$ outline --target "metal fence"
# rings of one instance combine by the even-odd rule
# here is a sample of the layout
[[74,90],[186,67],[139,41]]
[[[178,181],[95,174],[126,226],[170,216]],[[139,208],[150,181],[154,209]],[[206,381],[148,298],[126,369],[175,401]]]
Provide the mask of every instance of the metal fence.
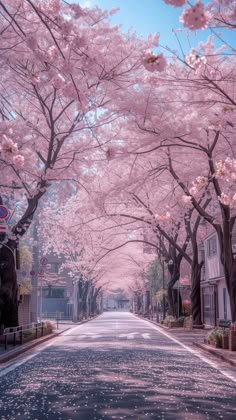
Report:
[[4,329],[1,334],[3,338],[4,346],[5,350],[7,350],[8,344],[13,344],[13,346],[16,346],[16,344],[23,344],[26,339],[30,337],[32,340],[32,335],[36,338],[44,335],[44,322],[40,322],[36,323],[33,323],[19,326],[15,327],[9,327]]

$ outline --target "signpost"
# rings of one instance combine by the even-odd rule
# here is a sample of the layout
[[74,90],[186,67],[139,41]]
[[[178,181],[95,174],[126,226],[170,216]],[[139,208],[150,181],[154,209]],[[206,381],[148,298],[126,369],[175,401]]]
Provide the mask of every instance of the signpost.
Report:
[[8,230],[8,225],[6,224],[0,224],[0,233],[3,233],[1,232],[6,233]]
[[8,226],[4,219],[7,219],[9,215],[9,213],[8,208],[3,205],[0,205],[0,233],[6,233],[8,230]]
[[0,205],[0,220],[3,220],[7,218],[9,214],[8,208],[2,205]]
[[48,263],[48,259],[46,257],[42,257],[40,260],[40,264],[43,266],[46,266]]

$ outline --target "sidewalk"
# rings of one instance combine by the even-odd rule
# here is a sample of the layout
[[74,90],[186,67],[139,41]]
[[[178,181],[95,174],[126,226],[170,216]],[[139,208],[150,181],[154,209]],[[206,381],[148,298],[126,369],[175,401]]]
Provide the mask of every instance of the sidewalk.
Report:
[[217,357],[231,365],[236,367],[236,351],[232,351],[219,348],[215,348],[210,345],[204,344],[204,339],[206,339],[209,332],[212,328],[202,329],[173,328],[168,328],[154,321],[149,321],[154,324],[164,329],[166,332],[174,337],[182,343],[189,346],[195,346]]
[[11,344],[9,344],[7,350],[4,349],[4,344],[0,344],[0,365],[8,361],[29,350],[34,347],[55,337],[61,334],[65,331],[78,325],[82,323],[74,323],[71,321],[60,321],[58,324],[58,329],[56,321],[51,322],[55,325],[55,329],[53,333],[32,340],[22,345],[18,344],[15,347]]

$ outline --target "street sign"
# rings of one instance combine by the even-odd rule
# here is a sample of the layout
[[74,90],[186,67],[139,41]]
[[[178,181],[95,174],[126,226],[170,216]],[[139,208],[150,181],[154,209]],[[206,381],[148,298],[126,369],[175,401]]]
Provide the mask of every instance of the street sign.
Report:
[[8,225],[6,224],[0,224],[0,233],[3,233],[1,232],[6,233],[8,230]]
[[31,270],[30,273],[31,276],[34,276],[35,275],[35,271],[33,270]]
[[48,259],[46,257],[42,257],[40,260],[40,264],[44,266],[46,266],[48,263]]
[[7,218],[9,214],[8,208],[2,205],[0,205],[0,219],[2,220]]

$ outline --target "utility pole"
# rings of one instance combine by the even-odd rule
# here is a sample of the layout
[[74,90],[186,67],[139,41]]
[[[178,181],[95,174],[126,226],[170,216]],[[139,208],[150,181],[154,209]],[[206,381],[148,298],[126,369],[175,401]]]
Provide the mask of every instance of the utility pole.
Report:
[[[39,291],[38,286],[38,282],[39,260],[39,255],[38,234],[38,226],[39,226],[37,214],[36,213],[33,223],[33,238],[34,242],[33,249],[33,257],[32,278],[32,290],[30,302],[31,308],[31,322],[37,322],[38,316],[38,301],[39,301],[38,297]],[[42,289],[41,289],[40,293],[41,295],[42,293]],[[41,310],[41,304],[40,306],[40,312]]]
[[163,295],[163,321],[165,318],[165,270],[164,263],[164,259],[162,256],[162,279]]

